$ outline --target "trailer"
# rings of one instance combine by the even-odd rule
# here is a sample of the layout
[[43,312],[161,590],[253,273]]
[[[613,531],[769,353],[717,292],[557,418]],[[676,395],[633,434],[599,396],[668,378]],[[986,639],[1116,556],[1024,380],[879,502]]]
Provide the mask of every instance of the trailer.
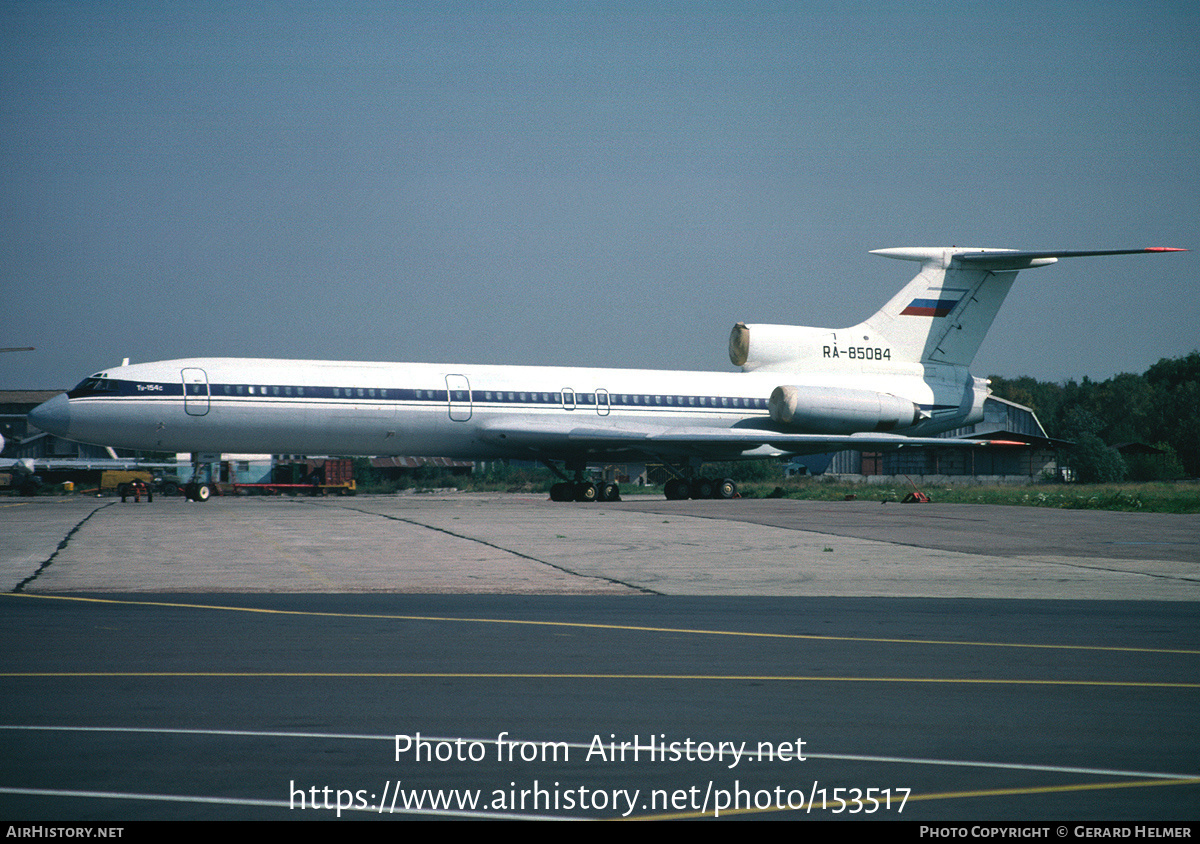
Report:
[[[200,461],[198,466],[207,466],[207,472],[195,471],[191,482],[185,486],[185,493],[190,500],[204,502],[216,495],[246,495],[255,494],[278,495],[356,495],[356,482],[353,476],[353,461],[347,457],[318,460],[308,460],[276,465],[268,482],[239,482],[228,461]],[[202,475],[206,475],[208,480],[201,480]],[[213,472],[214,464],[219,468]]]

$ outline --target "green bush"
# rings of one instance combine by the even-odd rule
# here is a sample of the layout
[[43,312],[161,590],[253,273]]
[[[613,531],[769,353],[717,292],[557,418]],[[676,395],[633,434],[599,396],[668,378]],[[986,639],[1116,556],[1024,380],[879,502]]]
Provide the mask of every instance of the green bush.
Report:
[[1071,451],[1071,464],[1075,471],[1077,481],[1084,483],[1112,483],[1121,481],[1127,476],[1128,470],[1123,458],[1117,450],[1107,445],[1094,433],[1085,432],[1078,435],[1078,439]]

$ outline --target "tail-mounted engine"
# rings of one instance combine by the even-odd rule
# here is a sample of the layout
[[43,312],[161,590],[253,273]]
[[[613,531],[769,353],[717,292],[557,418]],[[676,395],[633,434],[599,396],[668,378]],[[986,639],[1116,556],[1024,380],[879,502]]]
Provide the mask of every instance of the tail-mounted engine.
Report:
[[804,358],[811,356],[823,340],[827,345],[834,334],[830,330],[798,326],[759,324],[748,325],[739,321],[732,329],[729,340],[729,356],[732,363],[746,371],[767,367],[777,367],[795,365]]
[[770,416],[774,422],[808,433],[843,434],[871,431],[879,432],[907,428],[921,420],[922,414],[918,405],[911,401],[891,394],[835,387],[797,386],[784,385],[774,388],[769,400]]

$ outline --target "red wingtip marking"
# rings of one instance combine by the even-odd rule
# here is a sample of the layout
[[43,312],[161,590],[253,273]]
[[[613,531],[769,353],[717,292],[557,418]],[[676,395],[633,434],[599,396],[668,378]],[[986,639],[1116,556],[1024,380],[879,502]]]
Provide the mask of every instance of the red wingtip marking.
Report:
[[1155,247],[1150,247],[1143,250],[1146,252],[1177,252],[1190,251],[1185,248]]

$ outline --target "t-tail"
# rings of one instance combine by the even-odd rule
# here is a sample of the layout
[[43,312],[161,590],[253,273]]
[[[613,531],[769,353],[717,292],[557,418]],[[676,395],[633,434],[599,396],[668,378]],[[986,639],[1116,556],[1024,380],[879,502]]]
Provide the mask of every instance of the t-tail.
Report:
[[821,368],[823,362],[855,360],[862,371],[894,369],[909,363],[969,367],[1019,271],[1055,263],[1058,258],[1188,251],[1169,247],[1096,251],[1022,251],[1003,249],[947,247],[905,247],[874,250],[872,254],[921,263],[921,271],[877,313],[858,325],[845,329],[738,323],[730,336],[730,360],[747,371]]

